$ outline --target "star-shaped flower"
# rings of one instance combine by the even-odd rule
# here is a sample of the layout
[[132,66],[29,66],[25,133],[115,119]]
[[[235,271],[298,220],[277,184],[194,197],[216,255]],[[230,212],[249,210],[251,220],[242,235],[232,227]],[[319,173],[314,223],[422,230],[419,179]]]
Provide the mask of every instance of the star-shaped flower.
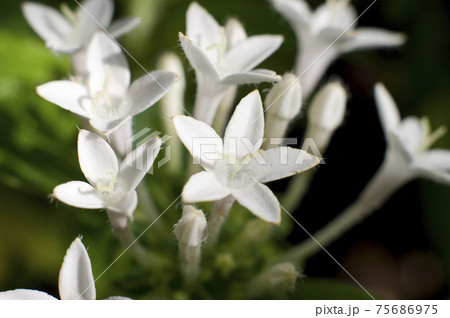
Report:
[[356,28],[357,15],[355,9],[350,5],[348,0],[328,0],[313,12],[305,0],[271,0],[275,8],[290,24],[296,34],[298,47],[295,70],[297,75],[301,75],[302,85],[305,99],[312,92],[328,67],[339,55],[355,50],[382,47],[398,46],[405,42],[405,35],[377,28],[365,27]]
[[50,82],[37,87],[37,93],[45,99],[63,108],[90,120],[90,124],[96,129],[102,132],[111,132],[131,117],[147,109],[164,96],[177,79],[177,75],[171,72],[163,71],[155,71],[143,76],[135,81],[130,85],[130,73],[126,59],[117,43],[107,35],[103,33],[97,33],[93,38],[87,50],[87,78],[82,83],[75,80],[63,80]]
[[382,83],[378,83],[375,87],[375,97],[381,122],[387,142],[387,147],[386,160],[390,161],[390,170],[399,178],[405,179],[406,181],[416,177],[422,177],[431,179],[443,183],[450,184],[450,151],[442,149],[429,149],[435,141],[441,137],[446,132],[446,128],[443,126],[432,132],[427,118],[408,117],[400,121],[400,116],[395,102]]
[[25,2],[22,6],[23,12],[28,22],[36,33],[45,41],[48,48],[55,52],[71,54],[87,45],[90,41],[95,32],[105,29],[112,37],[118,37],[128,32],[140,23],[140,19],[136,18],[124,18],[111,23],[114,11],[114,4],[112,0],[85,0],[79,6],[75,12],[70,10],[66,5],[62,5],[62,14],[56,10],[46,5],[32,2]]
[[195,70],[197,82],[197,92],[194,113],[194,117],[208,124],[212,124],[219,105],[229,87],[235,85],[277,81],[281,78],[272,71],[263,69],[252,70],[274,52],[281,44],[283,40],[282,36],[276,35],[263,35],[246,37],[240,29],[231,25],[226,29],[220,26],[212,16],[201,6],[194,2],[190,6],[187,12],[187,35],[179,34],[181,45],[190,63]]
[[[64,258],[62,266],[59,275],[59,291],[61,300],[96,300],[96,295],[95,283],[93,275],[89,256],[85,247],[79,238],[76,238],[69,247]],[[17,289],[9,291],[0,292],[0,300],[56,300],[56,298],[42,291],[26,289]],[[123,297],[111,297],[108,299],[130,299]]]
[[263,139],[264,125],[263,109],[259,92],[256,90],[241,100],[228,124],[223,141],[212,128],[203,122],[187,116],[174,116],[173,121],[178,136],[191,153],[195,162],[199,162],[207,170],[191,176],[183,190],[182,200],[186,202],[198,202],[219,200],[231,195],[241,204],[263,220],[274,223],[279,223],[281,219],[281,214],[278,200],[272,192],[264,183],[284,178],[299,173],[312,167],[319,163],[320,159],[302,150],[285,147],[272,148],[265,151],[260,150]]
[[142,144],[126,156],[124,160],[120,165],[115,153],[109,144],[103,139],[94,133],[84,130],[80,130],[78,138],[78,152],[80,167],[89,183],[78,181],[73,181],[65,183],[56,187],[53,192],[54,196],[59,200],[71,206],[88,209],[105,209],[109,212],[117,213],[124,216],[131,217],[137,205],[137,199],[136,188],[151,167],[161,147],[161,141],[158,137],[154,142]]

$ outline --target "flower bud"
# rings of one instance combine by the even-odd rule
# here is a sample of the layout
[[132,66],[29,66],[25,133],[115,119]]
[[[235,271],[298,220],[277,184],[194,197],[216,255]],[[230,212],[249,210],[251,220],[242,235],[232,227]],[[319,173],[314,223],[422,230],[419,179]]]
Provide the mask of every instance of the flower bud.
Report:
[[313,99],[308,112],[308,129],[306,133],[306,137],[312,137],[316,143],[320,151],[324,152],[335,130],[342,124],[345,113],[347,99],[347,95],[343,86],[338,82],[332,82],[322,88]]
[[275,265],[262,273],[252,281],[249,291],[252,296],[256,296],[266,292],[277,291],[292,291],[295,287],[296,281],[301,275],[295,268],[293,264],[288,262],[283,262]]
[[[283,138],[285,135],[290,121],[294,119],[300,112],[302,104],[302,93],[300,83],[297,77],[294,74],[288,73],[283,76],[281,81],[274,85],[268,94],[264,102],[267,114],[265,130],[265,137],[269,140],[274,137],[277,138]],[[279,144],[272,145],[270,142],[267,147],[276,146]]]
[[207,222],[204,213],[200,210],[198,210],[191,206],[188,205],[184,207],[181,219],[179,220],[174,229],[174,233],[179,243],[187,247],[194,247],[199,246],[202,242],[206,240],[207,236]]

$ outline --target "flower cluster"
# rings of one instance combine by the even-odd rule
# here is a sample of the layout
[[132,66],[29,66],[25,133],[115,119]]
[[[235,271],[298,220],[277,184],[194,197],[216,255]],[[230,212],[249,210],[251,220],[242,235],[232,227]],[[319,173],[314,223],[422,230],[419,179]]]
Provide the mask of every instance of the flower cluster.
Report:
[[[87,181],[70,181],[54,187],[53,197],[67,205],[82,209],[105,210],[114,231],[127,249],[131,251],[140,265],[150,268],[164,267],[168,263],[154,255],[161,252],[145,248],[137,243],[130,227],[135,221],[133,214],[139,205],[145,210],[152,196],[142,183],[166,140],[155,136],[132,148],[134,117],[160,101],[161,112],[171,117],[169,124],[163,121],[168,133],[177,134],[168,142],[173,155],[169,166],[176,178],[185,184],[179,195],[183,204],[180,219],[171,229],[173,238],[166,232],[159,233],[162,240],[176,239],[178,243],[178,263],[188,289],[200,282],[203,249],[210,257],[219,241],[221,231],[235,202],[258,218],[250,219],[235,240],[224,246],[237,247],[237,254],[268,237],[272,225],[281,225],[283,208],[289,210],[299,203],[318,164],[323,163],[321,153],[325,152],[336,129],[343,124],[348,96],[342,82],[332,80],[319,88],[319,82],[331,62],[344,53],[363,48],[398,46],[405,41],[404,35],[375,28],[355,28],[356,10],[345,0],[328,0],[313,12],[304,0],[272,0],[273,7],[292,25],[297,37],[298,49],[294,74],[287,72],[282,76],[271,70],[255,68],[278,49],[284,40],[281,35],[248,35],[239,21],[230,18],[223,27],[202,7],[194,1],[187,10],[185,35],[180,32],[178,38],[185,56],[195,72],[196,92],[192,116],[184,113],[184,91],[187,86],[180,61],[176,55],[164,55],[160,64],[164,70],[153,71],[131,82],[131,73],[124,51],[115,38],[131,30],[139,23],[139,19],[129,18],[111,22],[114,8],[112,0],[86,0],[74,11],[63,5],[62,14],[52,8],[36,3],[23,3],[23,13],[31,26],[53,52],[70,55],[74,73],[66,79],[49,82],[37,87],[37,94],[44,99],[76,115],[80,120],[81,129],[78,134],[78,157],[80,167]],[[431,133],[427,119],[407,118],[401,121],[394,101],[382,84],[375,84],[375,98],[387,143],[385,159],[380,169],[355,202],[343,213],[343,217],[317,233],[314,243],[307,241],[287,251],[280,251],[272,264],[247,281],[249,290],[245,297],[257,297],[274,289],[292,291],[300,275],[295,266],[319,250],[318,240],[325,247],[362,218],[375,210],[398,189],[414,177],[424,176],[444,183],[450,184],[450,152],[445,150],[427,150],[445,131],[443,127]],[[96,299],[96,293],[89,255],[78,237],[67,251],[59,276],[60,299]],[[313,140],[312,152],[283,145],[282,138],[286,137],[292,122],[299,116],[306,101],[317,88],[307,111],[308,127],[304,136]],[[18,289],[0,293],[0,299],[54,299],[45,292]],[[264,83],[274,83],[263,101],[259,89],[248,92],[238,103],[234,103],[238,85]],[[230,255],[218,253],[213,263],[225,277],[237,265]],[[295,176],[280,201],[266,183]],[[182,144],[191,153],[192,164],[182,159]],[[164,208],[160,215],[152,219],[149,228],[169,209]],[[145,189],[143,200],[138,194],[140,188]]]

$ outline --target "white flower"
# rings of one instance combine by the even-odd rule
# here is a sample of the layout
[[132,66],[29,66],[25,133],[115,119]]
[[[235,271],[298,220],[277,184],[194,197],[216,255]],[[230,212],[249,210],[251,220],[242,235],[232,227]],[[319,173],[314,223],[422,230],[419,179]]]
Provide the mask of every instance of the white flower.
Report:
[[354,8],[350,5],[348,0],[328,0],[313,12],[305,0],[271,0],[275,8],[291,25],[296,35],[298,47],[296,62],[296,73],[302,77],[302,86],[305,99],[312,92],[330,64],[341,54],[360,49],[396,46],[403,44],[406,40],[404,35],[377,28],[365,27],[356,28],[357,15]]
[[[85,247],[79,238],[76,238],[69,247],[64,258],[62,266],[59,275],[59,291],[61,300],[96,300],[96,295],[95,283],[93,275],[89,256]],[[0,292],[0,300],[56,300],[56,298],[44,292],[35,290],[25,289],[18,289],[10,291]],[[123,297],[112,297],[108,299],[130,299]]]
[[65,109],[90,120],[90,124],[96,129],[102,132],[112,131],[121,125],[126,120],[150,107],[166,94],[178,77],[175,73],[163,71],[156,71],[143,76],[135,81],[130,85],[130,73],[126,59],[117,43],[104,33],[97,33],[93,38],[87,50],[87,77],[85,83],[69,80],[52,81],[37,87],[37,93],[45,99]]
[[109,34],[114,37],[118,37],[128,32],[140,23],[140,19],[136,18],[124,18],[111,23],[113,16],[114,8],[114,4],[112,0],[87,0],[82,2],[75,12],[71,11],[66,5],[62,5],[62,14],[50,7],[42,4],[31,2],[23,2],[22,9],[27,20],[36,33],[45,41],[48,48],[55,52],[71,54],[87,45],[90,41],[95,32],[106,29]]
[[407,117],[401,121],[397,107],[392,97],[386,89],[383,84],[379,83],[375,87],[375,92],[376,102],[382,125],[388,145],[386,157],[391,159],[391,171],[395,171],[396,175],[407,180],[417,177],[423,177],[448,184],[450,184],[450,151],[442,149],[429,149],[435,141],[441,137],[446,132],[446,128],[442,126],[433,132],[431,132],[430,126],[427,118]]
[[189,205],[185,205],[183,209],[182,216],[174,228],[174,233],[178,241],[185,247],[194,247],[199,246],[202,242],[206,240],[208,232],[206,218],[203,212]]
[[197,92],[194,113],[194,117],[208,124],[212,124],[218,107],[229,87],[238,84],[247,84],[277,81],[281,78],[273,72],[266,69],[252,70],[274,52],[281,44],[283,40],[282,36],[276,35],[263,35],[246,37],[245,32],[233,22],[224,29],[216,21],[204,8],[194,2],[190,6],[187,12],[187,32],[186,36],[180,33],[179,38],[183,49],[190,63],[195,70],[197,82]]
[[256,90],[241,100],[228,124],[223,141],[212,128],[203,122],[187,116],[175,116],[173,120],[178,136],[191,153],[195,161],[199,162],[207,170],[191,176],[184,187],[182,198],[184,202],[196,202],[220,200],[230,195],[235,198],[238,202],[263,220],[274,223],[279,223],[281,218],[279,202],[270,189],[262,183],[280,179],[299,173],[314,166],[319,163],[320,159],[311,155],[304,151],[287,147],[278,147],[263,151],[259,150],[263,141],[264,121],[262,104],[259,92]]
[[73,181],[65,183],[56,187],[53,192],[54,196],[59,200],[71,206],[88,209],[105,209],[108,211],[131,217],[137,205],[137,199],[136,188],[152,165],[160,149],[161,141],[158,137],[152,144],[147,143],[140,146],[126,156],[123,162],[119,165],[116,155],[113,150],[107,142],[97,135],[85,130],[80,130],[78,138],[78,152],[80,167],[89,183],[78,181]]

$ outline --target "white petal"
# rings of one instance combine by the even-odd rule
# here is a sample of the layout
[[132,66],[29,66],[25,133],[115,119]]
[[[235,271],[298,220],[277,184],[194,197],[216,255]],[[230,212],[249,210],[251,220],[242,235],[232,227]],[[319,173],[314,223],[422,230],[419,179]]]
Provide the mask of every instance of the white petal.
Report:
[[182,192],[182,201],[191,203],[198,202],[214,201],[219,200],[224,198],[230,194],[230,190],[228,189],[218,182],[213,173],[204,171],[199,173],[192,175],[185,185]]
[[238,160],[248,154],[257,151],[261,147],[264,129],[264,120],[262,102],[258,91],[255,90],[241,100],[231,118],[226,129],[224,139],[224,153],[228,155],[233,160]]
[[47,47],[54,51],[64,53],[72,53],[80,47],[80,45],[75,39],[74,28],[68,20],[56,10],[48,6],[32,2],[26,2],[22,4],[23,12],[28,22],[36,33],[46,42]]
[[35,290],[25,289],[15,289],[17,290],[13,290],[2,292],[0,292],[0,300],[57,300],[56,298],[44,292]]
[[104,208],[104,204],[99,191],[86,182],[76,181],[72,181],[60,185],[54,188],[53,195],[60,201],[68,205],[80,208],[89,209],[100,209]]
[[85,176],[91,184],[95,186],[99,183],[106,187],[111,181],[111,179],[117,177],[118,173],[118,163],[117,158],[112,148],[107,142],[97,135],[91,132],[84,130],[80,130],[78,138],[78,153],[80,166]]
[[86,88],[82,85],[72,81],[64,80],[59,81],[54,81],[41,85],[36,88],[37,93],[43,98],[63,108],[81,116],[89,118],[92,116],[87,110],[81,106],[85,104],[90,105],[91,101]]
[[281,80],[281,76],[278,75],[274,72],[270,71],[270,72],[258,70],[255,70],[250,72],[239,74],[233,74],[226,77],[221,81],[224,84],[233,84],[238,85],[251,84],[255,84],[263,82],[276,82]]
[[189,7],[187,11],[186,18],[186,35],[197,45],[202,49],[206,49],[211,46],[215,44],[219,44],[221,41],[220,25],[216,21],[207,11],[196,2],[192,2]]
[[278,35],[261,35],[257,36],[251,36],[241,43],[231,49],[222,60],[220,64],[220,74],[224,77],[231,74],[248,72],[263,61],[279,48],[279,47],[283,41],[283,37]]
[[94,96],[99,92],[105,90],[111,96],[125,97],[130,83],[130,73],[127,61],[119,45],[110,36],[105,33],[96,33],[93,37],[87,49],[87,70],[89,74],[89,87],[91,95]]
[[187,116],[180,115],[172,117],[173,124],[178,136],[194,158],[194,163],[203,165],[205,167],[212,167],[215,161],[220,157],[223,152],[223,145],[222,140],[212,128],[203,122]]
[[396,104],[394,100],[390,94],[382,83],[377,83],[375,86],[375,99],[379,114],[381,123],[385,134],[390,131],[394,131],[398,128],[400,121],[400,115]]
[[195,69],[197,77],[202,76],[205,81],[211,81],[211,83],[219,83],[220,79],[219,74],[216,68],[211,62],[205,52],[188,38],[181,33],[179,33],[179,37],[181,44],[186,56],[190,63],[193,68]]
[[126,192],[136,189],[136,188],[153,164],[155,159],[159,152],[161,147],[161,140],[158,136],[157,138],[144,143],[140,143],[135,150],[134,150],[127,155],[121,165],[117,182],[122,190]]
[[296,30],[301,27],[308,25],[310,21],[311,17],[311,11],[309,6],[307,2],[303,0],[271,0],[276,10],[290,23],[294,30]]
[[59,289],[61,300],[96,300],[96,293],[94,279],[92,272],[90,259],[86,249],[79,238],[76,238],[72,243],[66,253],[59,275]]
[[112,296],[110,297],[109,297],[103,300],[132,300],[131,298],[122,296]]
[[270,189],[266,186],[258,182],[254,182],[249,186],[245,188],[241,189],[233,189],[232,194],[240,204],[246,208],[255,215],[265,221],[272,223],[279,224],[281,220],[281,212],[278,200]]
[[123,124],[123,123],[131,118],[131,116],[127,116],[126,118],[122,119],[112,120],[96,119],[92,119],[88,122],[97,133],[98,131],[100,135],[108,136],[119,129]]
[[135,115],[147,109],[168,93],[173,84],[177,81],[178,75],[172,72],[162,71],[155,71],[141,77],[133,82],[128,92],[128,97],[127,97],[130,109],[129,110],[129,115]]
[[387,47],[392,47],[399,46],[405,43],[406,37],[404,34],[376,28],[357,28],[354,35],[353,39],[342,44],[341,44],[340,48],[341,52],[348,52],[360,49],[365,49]]
[[413,162],[413,167],[418,171],[419,175],[425,178],[428,178],[441,183],[450,184],[450,151],[442,149],[433,149],[415,156]]
[[141,19],[139,18],[123,18],[116,20],[111,23],[111,24],[108,28],[108,32],[112,37],[117,38],[127,33],[136,27],[141,23]]
[[427,137],[427,127],[425,127],[423,121],[416,117],[410,116],[403,119],[400,123],[396,131],[397,134],[402,145],[409,153],[413,154],[422,151],[422,147]]
[[275,147],[277,148],[272,148],[265,151],[261,154],[256,154],[255,156],[249,164],[256,180],[262,183],[268,182],[288,177],[300,173],[317,165],[321,160],[321,159],[310,154],[303,150],[286,147]]
[[320,30],[325,29],[334,29],[341,33],[348,28],[352,28],[356,27],[357,14],[353,6],[345,1],[328,1],[317,8],[313,14],[311,21],[311,31],[314,33],[320,32]]
[[89,42],[92,36],[96,31],[104,29],[108,27],[111,22],[113,15],[114,9],[114,5],[112,0],[86,0],[78,7],[77,11],[77,15],[78,21],[81,31],[82,40],[85,44]]
[[246,40],[247,36],[246,32],[242,24],[237,20],[233,18],[232,18],[227,21],[227,22],[225,26],[225,32],[227,40],[227,51],[241,43]]
[[118,200],[107,205],[106,208],[108,211],[125,215],[131,219],[132,215],[136,208],[138,203],[137,192],[134,190],[131,191],[126,193]]

